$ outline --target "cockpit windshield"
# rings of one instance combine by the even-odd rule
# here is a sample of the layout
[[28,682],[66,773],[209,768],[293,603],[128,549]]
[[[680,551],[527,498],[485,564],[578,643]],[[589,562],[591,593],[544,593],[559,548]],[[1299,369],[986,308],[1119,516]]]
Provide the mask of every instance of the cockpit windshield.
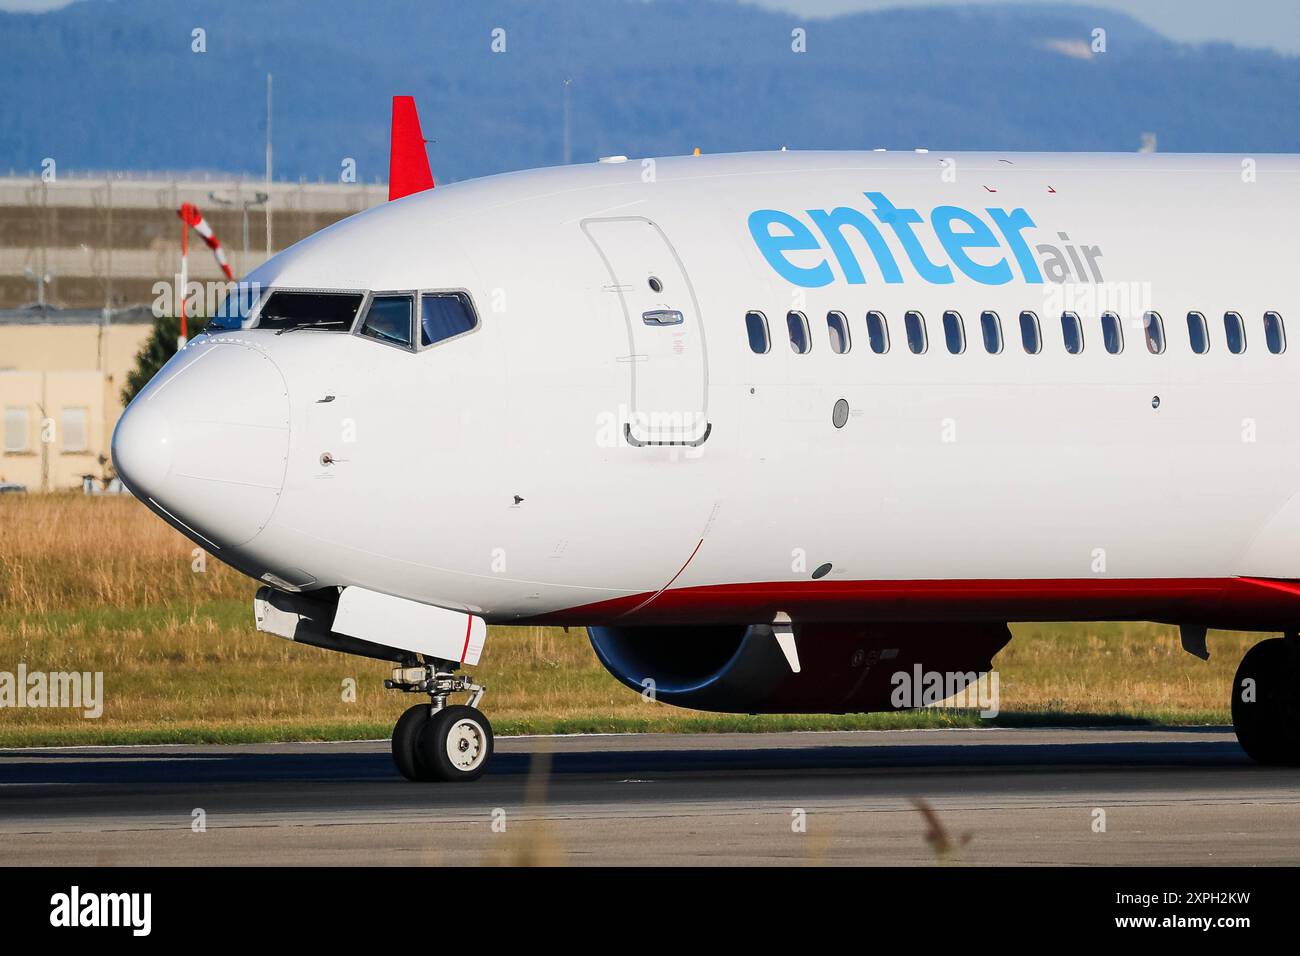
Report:
[[427,293],[421,296],[421,344],[426,347],[469,332],[477,326],[477,319],[468,295],[461,292]]
[[336,293],[287,291],[273,291],[262,308],[257,321],[258,328],[282,331],[293,329],[309,329],[337,332],[350,331],[364,298],[361,292]]
[[220,331],[239,330],[245,326],[262,291],[260,282],[240,282],[235,285],[207,324],[207,331]]
[[412,344],[412,296],[404,294],[376,294],[373,298],[365,319],[360,330],[362,335],[409,349]]

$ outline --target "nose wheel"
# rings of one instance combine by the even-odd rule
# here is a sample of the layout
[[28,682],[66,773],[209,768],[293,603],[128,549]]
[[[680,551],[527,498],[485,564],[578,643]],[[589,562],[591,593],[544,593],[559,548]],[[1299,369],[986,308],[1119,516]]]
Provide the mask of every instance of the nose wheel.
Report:
[[[403,668],[395,671],[394,680],[384,682],[388,687],[430,694],[431,702],[414,705],[404,712],[395,726],[392,738],[393,759],[400,773],[408,780],[420,782],[466,782],[478,779],[485,771],[492,757],[494,741],[491,725],[486,716],[475,706],[485,690],[469,680],[428,666],[429,676],[408,680],[424,668]],[[446,700],[448,693],[467,689],[471,695],[468,705],[450,705]]]

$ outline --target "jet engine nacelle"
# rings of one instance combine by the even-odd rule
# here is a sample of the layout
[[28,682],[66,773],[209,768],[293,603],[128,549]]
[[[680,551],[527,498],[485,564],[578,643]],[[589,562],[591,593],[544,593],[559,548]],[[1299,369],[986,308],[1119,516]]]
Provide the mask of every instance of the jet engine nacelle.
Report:
[[587,628],[594,649],[605,668],[631,689],[652,693],[658,701],[701,710],[737,713],[853,713],[899,709],[896,674],[906,673],[910,682],[917,673],[947,675],[949,688],[960,689],[991,669],[992,658],[1011,638],[1007,625],[998,623],[793,624],[798,671],[779,643],[773,625],[729,626],[635,626]]

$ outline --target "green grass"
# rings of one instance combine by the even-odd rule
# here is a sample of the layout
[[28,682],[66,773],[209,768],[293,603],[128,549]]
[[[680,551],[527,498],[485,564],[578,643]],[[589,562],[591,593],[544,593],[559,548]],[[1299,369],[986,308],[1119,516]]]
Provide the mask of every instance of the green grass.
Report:
[[[240,743],[292,740],[343,740],[387,737],[397,716],[415,698],[381,689],[387,665],[299,645],[254,631],[249,601],[224,599],[176,607],[97,607],[32,614],[0,613],[0,669],[14,670],[21,660],[32,670],[101,671],[105,676],[104,716],[92,721],[73,709],[19,709],[0,711],[0,746],[63,746],[83,744]],[[1213,706],[1219,691],[1226,700],[1229,661],[1205,665],[1182,652],[1170,630],[1150,625],[1025,625],[998,659],[1003,712],[989,720],[970,710],[942,708],[868,715],[736,715],[701,713],[644,701],[604,672],[580,629],[493,627],[477,677],[490,688],[483,704],[498,734],[767,732],[799,730],[1195,724],[1227,724],[1227,706]],[[1229,636],[1215,647],[1234,657],[1251,639]],[[350,681],[356,698],[344,695]]]
[[[255,631],[250,606],[254,584],[212,559],[196,572],[192,546],[133,501],[33,495],[19,503],[0,499],[0,671],[14,672],[22,661],[33,671],[91,671],[104,673],[104,714],[95,721],[67,709],[0,709],[0,746],[386,739],[396,718],[414,698],[382,689],[387,664],[298,645]],[[969,711],[938,709],[870,715],[717,715],[646,702],[603,670],[580,629],[493,626],[476,678],[489,687],[483,705],[497,733],[744,732],[922,727],[1227,724],[1229,687],[1236,664],[1259,635],[1213,632],[1210,663],[1183,653],[1173,627],[1139,624],[1026,624],[1013,626],[1014,640],[997,656],[1002,714],[990,722]]]
[[[754,733],[1009,727],[1147,727],[1177,725],[1219,725],[1217,713],[1197,715],[1178,712],[1148,717],[1062,713],[1011,713],[984,720],[975,712],[926,710],[911,712],[851,715],[718,715],[653,718],[547,718],[532,720],[494,720],[493,727],[496,736],[659,733]],[[227,744],[388,740],[393,723],[340,721],[325,723],[294,721],[256,725],[178,725],[155,728],[55,729],[36,727],[23,730],[0,731],[0,748],[98,746],[103,745]]]

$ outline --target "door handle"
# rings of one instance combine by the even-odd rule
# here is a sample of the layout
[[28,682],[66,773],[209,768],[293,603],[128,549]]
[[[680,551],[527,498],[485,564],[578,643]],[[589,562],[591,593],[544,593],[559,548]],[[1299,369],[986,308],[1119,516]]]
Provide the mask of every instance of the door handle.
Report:
[[677,310],[654,310],[645,312],[642,317],[644,324],[654,326],[669,326],[682,324],[684,320],[683,313]]

